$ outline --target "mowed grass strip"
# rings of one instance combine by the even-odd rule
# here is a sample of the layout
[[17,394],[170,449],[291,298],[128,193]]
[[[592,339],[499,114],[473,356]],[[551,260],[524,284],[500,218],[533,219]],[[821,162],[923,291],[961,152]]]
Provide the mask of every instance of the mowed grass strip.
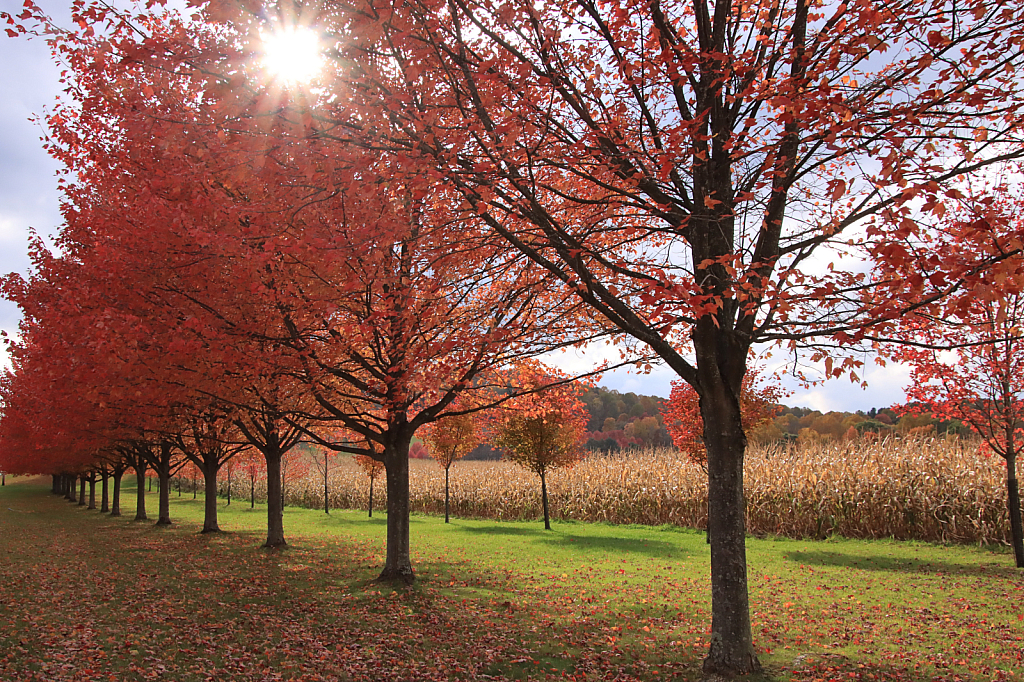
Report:
[[[261,551],[266,509],[238,499],[220,507],[223,535],[199,535],[203,500],[172,494],[172,528],[106,516],[49,495],[47,481],[11,479],[0,495],[0,680],[459,680],[463,679],[696,680],[709,636],[709,551],[702,534],[678,529],[560,522],[548,533],[537,523],[413,517],[412,543],[419,580],[413,589],[395,589],[373,583],[384,557],[384,513],[287,509],[285,519],[290,548],[274,552]],[[1024,643],[1024,578],[1002,551],[893,542],[748,540],[754,637],[770,680],[1021,680]],[[121,508],[133,509],[134,489],[126,488]],[[146,499],[155,508],[156,492]]]

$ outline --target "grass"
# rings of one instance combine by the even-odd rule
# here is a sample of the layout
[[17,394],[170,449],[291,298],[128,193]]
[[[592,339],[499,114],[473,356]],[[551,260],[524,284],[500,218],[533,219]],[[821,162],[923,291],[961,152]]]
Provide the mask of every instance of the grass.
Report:
[[[285,519],[290,548],[273,553],[258,549],[265,531],[265,508],[238,499],[220,507],[223,535],[199,535],[203,501],[172,495],[172,528],[101,515],[51,496],[41,480],[9,479],[0,501],[0,680],[432,680],[461,679],[696,680],[709,635],[709,553],[703,534],[676,528],[558,522],[550,533],[537,522],[502,522],[413,516],[411,530],[417,585],[397,591],[372,582],[383,561],[384,514],[287,508]],[[754,638],[769,680],[1021,680],[1024,666],[1024,572],[1016,571],[1006,551],[889,541],[752,539],[747,543]],[[122,509],[134,509],[134,492],[128,479]],[[148,494],[147,505],[154,510],[157,493]]]

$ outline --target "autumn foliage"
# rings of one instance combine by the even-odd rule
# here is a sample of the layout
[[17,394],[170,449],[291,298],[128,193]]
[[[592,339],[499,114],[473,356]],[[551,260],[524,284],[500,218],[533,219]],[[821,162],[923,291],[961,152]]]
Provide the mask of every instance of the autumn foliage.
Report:
[[[698,394],[689,384],[678,380],[672,382],[671,394],[663,412],[664,423],[675,446],[692,461],[706,471],[707,465],[707,452],[704,446],[704,421],[701,415]],[[784,393],[776,384],[763,382],[756,371],[747,371],[740,395],[740,407],[744,431],[748,434],[775,418],[781,409],[779,403]]]
[[547,475],[550,470],[571,466],[583,457],[582,443],[586,434],[587,415],[579,396],[580,389],[577,385],[558,383],[557,375],[547,375],[533,368],[524,368],[523,381],[534,387],[535,392],[523,395],[506,404],[497,420],[493,442],[502,451],[505,458],[537,474],[541,479],[543,513],[545,529],[550,530],[549,510],[547,488]]

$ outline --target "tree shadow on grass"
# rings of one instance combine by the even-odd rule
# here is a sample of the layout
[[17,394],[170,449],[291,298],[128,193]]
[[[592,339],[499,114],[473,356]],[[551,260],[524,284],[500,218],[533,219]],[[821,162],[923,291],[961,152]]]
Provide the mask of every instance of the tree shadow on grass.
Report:
[[494,536],[512,536],[559,547],[571,547],[582,552],[619,553],[628,553],[643,554],[651,557],[676,559],[690,552],[676,544],[660,540],[628,538],[624,537],[583,536],[561,531],[548,531],[541,529],[495,526],[491,527],[464,527],[465,532]]
[[791,663],[767,666],[762,679],[768,682],[827,680],[884,680],[889,682],[959,682],[990,680],[991,675],[960,667],[939,670],[926,666],[914,669],[915,659],[910,659],[911,665],[903,666],[855,658],[828,652],[811,652],[797,654]]
[[865,570],[925,574],[957,574],[988,577],[1017,578],[1021,575],[1011,566],[1001,566],[969,564],[939,560],[929,560],[881,556],[867,557],[839,552],[822,550],[813,551],[793,551],[785,553],[787,559],[796,563],[832,567],[853,568]]

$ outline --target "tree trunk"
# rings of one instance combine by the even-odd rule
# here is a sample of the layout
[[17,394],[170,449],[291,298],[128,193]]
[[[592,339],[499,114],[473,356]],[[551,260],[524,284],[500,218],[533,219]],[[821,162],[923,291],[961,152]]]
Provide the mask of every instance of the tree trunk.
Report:
[[59,481],[59,475],[51,475],[52,483],[51,493],[55,495],[60,494]]
[[78,502],[78,506],[85,506],[86,504],[85,498],[86,490],[86,480],[84,477],[80,477],[80,486]]
[[146,493],[146,480],[145,469],[141,467],[136,467],[137,477],[137,509],[134,521],[144,521],[149,519],[146,513],[145,497]]
[[192,485],[193,491],[193,500],[197,499],[197,483],[195,473],[195,469],[193,469]]
[[325,514],[329,514],[328,482],[328,456],[325,449],[324,456],[324,508]]
[[173,525],[169,515],[170,469],[170,463],[169,458],[161,460],[161,465],[158,471],[159,505],[159,512],[158,519],[156,523],[157,526],[168,526]]
[[101,478],[101,506],[100,510],[102,514],[110,511],[109,503],[109,479],[110,477],[105,470]]
[[387,498],[387,545],[385,565],[377,581],[400,581],[410,584],[416,579],[411,563],[409,532],[409,464],[408,452],[411,439],[411,433],[408,438],[401,439],[385,450],[385,465]]
[[69,475],[67,474],[62,476],[62,485],[65,499],[72,502],[76,502],[75,493],[75,487],[74,483],[75,479]]
[[449,523],[449,502],[450,498],[449,489],[449,474],[450,466],[445,468],[445,524]]
[[218,514],[217,503],[218,499],[217,490],[217,480],[218,468],[216,462],[212,462],[204,458],[204,464],[203,469],[205,490],[204,511],[204,522],[201,534],[220,532],[218,521]]
[[1016,458],[1015,454],[1006,459],[1007,472],[1008,510],[1010,519],[1012,543],[1017,568],[1024,568],[1024,527],[1022,527],[1021,507],[1018,481],[1016,473]]
[[121,517],[120,504],[120,493],[121,479],[124,472],[115,469],[113,476],[113,487],[112,500],[110,514],[113,517]]
[[255,478],[251,476],[250,481],[251,485],[250,496],[251,503],[250,508],[254,510],[255,502]]
[[370,481],[369,496],[368,513],[368,517],[372,519],[373,507],[373,492],[374,480],[371,476]]
[[540,473],[540,475],[542,486],[542,505],[545,530],[551,530],[549,514],[548,498],[546,484],[546,473],[543,469]]
[[712,630],[710,648],[703,666],[704,672],[730,677],[761,670],[754,650],[750,625],[746,563],[743,476],[743,463],[746,441],[741,422],[738,384],[735,390],[730,390],[718,372],[701,372],[702,388],[700,400],[708,463],[709,529],[711,546]]
[[88,509],[96,509],[96,482],[95,473],[89,477],[89,498]]
[[263,546],[269,548],[286,546],[283,528],[283,500],[281,480],[281,465],[282,453],[278,450],[267,449],[264,453],[267,471],[268,525],[267,539]]

